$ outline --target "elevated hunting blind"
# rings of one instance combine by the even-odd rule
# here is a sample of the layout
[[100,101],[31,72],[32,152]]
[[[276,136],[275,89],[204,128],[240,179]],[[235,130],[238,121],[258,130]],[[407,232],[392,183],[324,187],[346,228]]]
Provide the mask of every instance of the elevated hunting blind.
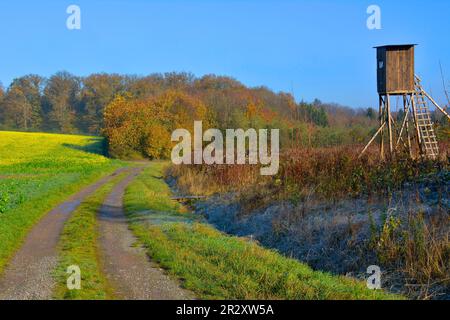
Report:
[[390,46],[386,46],[376,47],[377,51],[377,63],[378,93],[381,94],[400,95],[413,93],[415,89],[414,86],[414,49],[415,45],[392,45]]
[[[361,153],[361,157],[380,134],[380,153],[383,160],[385,156],[384,144],[386,132],[389,145],[389,153],[390,157],[401,151],[407,152],[413,158],[417,156],[432,159],[437,159],[439,155],[439,148],[430,111],[428,105],[428,100],[450,120],[449,114],[435,102],[431,96],[425,92],[421,84],[421,79],[415,75],[415,44],[408,44],[404,45],[391,45],[375,47],[377,51],[377,83],[379,99],[380,128]],[[395,118],[391,109],[391,96],[402,97],[402,111],[398,110]]]

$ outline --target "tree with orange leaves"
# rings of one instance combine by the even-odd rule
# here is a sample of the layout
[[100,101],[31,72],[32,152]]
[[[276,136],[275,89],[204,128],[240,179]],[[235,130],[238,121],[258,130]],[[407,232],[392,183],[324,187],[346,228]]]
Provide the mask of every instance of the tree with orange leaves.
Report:
[[126,158],[144,157],[152,159],[164,159],[169,157],[172,146],[171,132],[178,128],[184,128],[193,132],[193,125],[195,120],[202,120],[205,127],[210,127],[212,123],[212,116],[206,106],[198,99],[180,91],[168,91],[155,98],[135,99],[130,96],[118,96],[105,108],[104,117],[105,128],[104,135],[108,138],[110,154],[115,157]]

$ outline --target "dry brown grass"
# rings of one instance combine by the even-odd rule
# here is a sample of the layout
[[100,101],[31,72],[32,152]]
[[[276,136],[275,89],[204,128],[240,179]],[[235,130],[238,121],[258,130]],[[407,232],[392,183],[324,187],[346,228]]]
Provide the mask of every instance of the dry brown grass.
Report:
[[220,165],[210,166],[204,165],[172,166],[167,173],[178,180],[178,186],[184,194],[209,195],[216,193],[230,192],[238,192],[244,195],[243,202],[251,205],[269,203],[276,200],[287,199],[297,202],[304,200],[312,195],[328,200],[338,200],[344,197],[365,195],[389,195],[392,191],[400,189],[407,183],[414,183],[421,177],[448,169],[448,162],[445,155],[439,162],[425,161],[409,161],[400,157],[386,162],[381,161],[376,148],[370,149],[364,157],[358,159],[361,145],[327,148],[300,148],[284,150],[280,159],[280,169],[278,174],[272,177],[260,176],[258,165]]
[[449,294],[450,280],[450,222],[448,213],[438,208],[429,214],[410,212],[405,216],[388,217],[381,226],[374,226],[369,248],[375,251],[381,264],[401,274],[396,280],[401,279],[404,283],[405,291],[410,295],[420,299],[440,298],[443,293]]
[[[446,202],[448,197],[448,144],[441,143],[442,156],[440,161],[408,161],[400,158],[384,162],[380,161],[377,148],[371,148],[363,158],[357,159],[362,146],[347,146],[328,148],[301,148],[284,150],[280,160],[280,171],[276,177],[260,177],[258,166],[192,166],[172,167],[168,173],[178,179],[178,185],[184,194],[207,195],[218,193],[235,192],[242,208],[240,215],[250,215],[271,205],[285,201],[293,205],[293,209],[277,215],[272,222],[274,237],[288,235],[295,238],[301,232],[304,246],[313,245],[324,240],[330,248],[330,257],[320,257],[324,269],[333,271],[337,253],[347,257],[350,261],[348,268],[357,268],[376,259],[383,268],[390,270],[388,283],[401,288],[412,297],[421,299],[438,298],[443,291],[448,293],[450,273],[450,245],[449,241],[450,223]],[[355,204],[363,198],[370,202],[379,199],[389,199],[394,195],[403,194],[402,190],[409,190],[404,194],[413,194],[420,189],[428,189],[430,185],[439,200],[432,213],[425,214],[418,212],[419,202],[402,211],[401,216],[380,218],[372,225],[372,232],[366,232],[370,224],[368,219],[353,221],[350,215],[347,224],[332,219],[347,219],[340,215],[333,218],[323,216],[307,223],[305,219],[313,212],[324,215],[333,211],[332,207],[344,201]],[[317,238],[317,233],[327,234]],[[336,272],[348,272],[343,269]]]
[[259,170],[256,166],[242,165],[220,166],[216,165],[210,166],[204,165],[200,166],[192,165],[184,165],[182,166],[170,166],[165,172],[166,177],[172,177],[177,179],[177,186],[182,194],[199,195],[212,195],[210,194],[232,191],[238,191],[255,184],[260,180],[259,175]]

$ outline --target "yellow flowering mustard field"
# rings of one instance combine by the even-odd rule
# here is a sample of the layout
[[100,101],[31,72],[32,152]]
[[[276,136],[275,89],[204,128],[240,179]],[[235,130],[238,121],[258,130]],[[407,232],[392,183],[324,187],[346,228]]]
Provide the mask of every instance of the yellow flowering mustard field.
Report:
[[45,213],[77,191],[105,175],[124,165],[122,162],[110,159],[104,156],[104,138],[86,136],[51,134],[36,133],[4,132],[0,131],[0,273],[8,260],[21,243],[30,229]]

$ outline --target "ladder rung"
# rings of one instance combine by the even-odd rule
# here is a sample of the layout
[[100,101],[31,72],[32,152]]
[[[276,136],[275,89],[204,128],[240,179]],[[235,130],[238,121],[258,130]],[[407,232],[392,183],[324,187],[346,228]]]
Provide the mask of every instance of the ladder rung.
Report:
[[420,142],[423,151],[427,157],[434,158],[438,156],[439,152],[439,148],[436,135],[435,136],[434,125],[426,98],[422,87],[420,82],[416,77],[415,82],[415,87],[416,93],[414,97],[416,117],[416,124],[418,128],[420,136]]

